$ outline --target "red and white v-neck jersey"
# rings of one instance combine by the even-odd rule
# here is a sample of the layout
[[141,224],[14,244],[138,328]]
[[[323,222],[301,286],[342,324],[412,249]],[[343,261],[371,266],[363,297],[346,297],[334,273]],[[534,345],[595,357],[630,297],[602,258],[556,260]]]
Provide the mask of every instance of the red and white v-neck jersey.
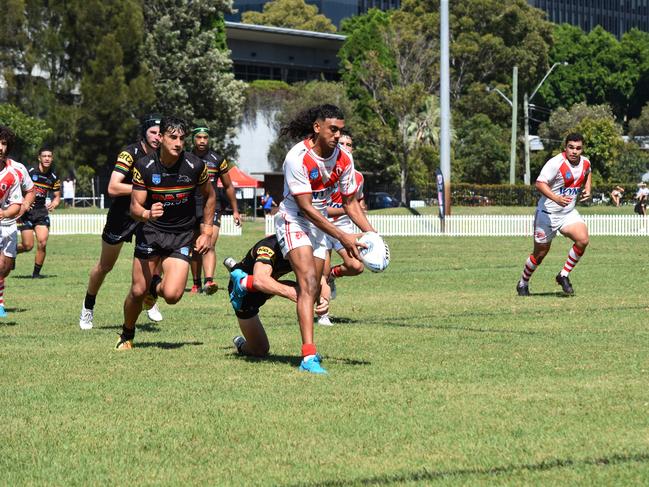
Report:
[[325,216],[327,203],[337,186],[343,195],[353,195],[357,189],[354,173],[353,159],[350,153],[336,147],[330,157],[324,159],[320,157],[312,150],[310,141],[307,139],[295,145],[288,153],[285,159],[283,168],[284,174],[284,199],[280,204],[280,209],[286,216],[299,217],[299,208],[295,200],[294,195],[311,194],[313,207]]
[[555,194],[570,197],[571,201],[567,206],[563,207],[543,195],[538,204],[538,209],[542,209],[549,213],[568,213],[574,209],[582,189],[591,170],[591,164],[585,157],[581,156],[578,164],[572,165],[566,157],[565,153],[560,153],[546,162],[539,175],[537,181],[544,182],[550,186],[551,191]]
[[[34,184],[30,176],[26,167],[21,163],[8,158],[6,161],[6,166],[14,170],[15,174],[18,176],[20,192],[23,196],[28,192],[34,190]],[[1,224],[5,226],[11,225],[15,222],[17,218],[8,219],[2,219]],[[4,202],[2,206],[4,210],[7,206]]]
[[[0,207],[5,211],[11,204],[22,204],[23,199],[22,194],[20,177],[13,167],[6,163],[5,166],[0,172]],[[11,225],[16,219],[2,219],[0,222],[3,225]]]
[[[359,202],[364,199],[364,177],[359,171],[355,170],[354,173],[354,177],[356,184],[356,198]],[[343,201],[342,196],[337,185],[327,205],[332,208],[343,208]],[[329,218],[333,221],[340,225],[350,224],[351,220],[347,214],[344,214],[337,217]]]

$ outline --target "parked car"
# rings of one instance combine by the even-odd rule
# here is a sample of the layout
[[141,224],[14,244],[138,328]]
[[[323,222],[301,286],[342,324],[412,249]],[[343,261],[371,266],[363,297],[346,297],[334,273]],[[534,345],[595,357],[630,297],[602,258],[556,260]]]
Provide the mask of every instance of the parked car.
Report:
[[366,202],[369,209],[380,209],[398,207],[400,202],[388,193],[384,192],[378,192],[376,193],[369,193]]

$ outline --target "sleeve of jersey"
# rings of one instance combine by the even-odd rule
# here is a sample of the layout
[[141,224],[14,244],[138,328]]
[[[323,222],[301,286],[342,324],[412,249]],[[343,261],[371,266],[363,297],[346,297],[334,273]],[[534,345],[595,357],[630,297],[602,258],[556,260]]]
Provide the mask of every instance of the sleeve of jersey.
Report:
[[57,178],[54,182],[52,187],[52,191],[57,192],[61,191],[61,183],[60,179]]
[[231,170],[234,165],[234,164],[230,162],[226,159],[223,159],[219,165],[219,169],[218,170],[219,176],[227,173]]
[[536,181],[543,182],[549,185],[554,180],[557,174],[559,168],[556,159],[551,159],[544,165]]
[[134,163],[133,157],[128,151],[124,150],[125,151],[120,152],[117,158],[113,171],[115,171],[127,175],[129,174]]
[[276,254],[273,250],[265,246],[257,248],[255,258],[255,262],[259,262],[270,265],[272,266]]
[[345,156],[348,157],[348,162],[340,177],[340,182],[339,186],[341,195],[346,196],[354,195],[358,188],[354,174],[355,173],[354,168],[352,156],[348,154]]
[[207,166],[204,162],[202,166],[198,180],[198,184],[199,186],[205,184],[209,179],[209,174]]
[[146,185],[143,177],[141,171],[143,167],[137,165],[133,168],[132,185],[132,190],[147,190]]
[[305,167],[301,158],[293,157],[289,154],[284,163],[284,170],[286,182],[292,195],[308,194],[312,192],[311,185],[307,173],[306,167]]
[[29,176],[28,172],[25,170],[26,171],[21,171],[20,175],[21,177],[21,188],[24,193],[30,192],[34,189],[34,185],[32,180]]
[[21,185],[18,179],[14,183],[11,187],[6,201],[9,204],[20,204],[23,202],[23,198],[21,189]]

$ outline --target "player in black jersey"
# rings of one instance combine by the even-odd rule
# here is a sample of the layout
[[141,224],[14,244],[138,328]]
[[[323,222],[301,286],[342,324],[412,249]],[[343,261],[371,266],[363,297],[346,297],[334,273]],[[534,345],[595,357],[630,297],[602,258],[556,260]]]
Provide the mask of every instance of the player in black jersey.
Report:
[[[38,156],[39,164],[29,169],[29,175],[34,184],[35,194],[35,200],[30,210],[24,213],[20,220],[21,242],[18,246],[18,253],[30,251],[34,245],[34,233],[36,234],[37,248],[32,278],[42,278],[40,272],[46,256],[46,247],[49,234],[50,220],[49,215],[59,204],[61,200],[61,181],[52,169],[52,165],[54,157],[52,149],[48,147],[41,147]],[[54,195],[49,204],[45,201],[51,192]]]
[[[233,210],[233,217],[236,224],[240,226],[241,222],[236,199],[235,190],[228,172],[232,166],[226,159],[209,148],[209,128],[200,125],[192,130],[194,144],[193,153],[204,161],[207,166],[209,176],[215,192],[220,178],[226,196]],[[194,253],[192,257],[191,268],[193,279],[192,293],[204,291],[208,295],[215,293],[219,288],[213,278],[216,265],[216,257],[215,246],[219,235],[221,216],[224,209],[220,207],[217,197],[217,209],[214,216],[214,227],[212,235],[211,247],[205,255]],[[197,194],[197,219],[202,215],[202,199]],[[204,283],[201,289],[201,262],[204,273]]]
[[[157,114],[151,114],[143,117],[140,124],[140,140],[124,148],[118,155],[108,186],[108,194],[113,199],[102,235],[102,241],[101,254],[98,262],[91,270],[86,294],[80,316],[79,325],[82,330],[90,330],[93,326],[93,318],[96,296],[107,274],[111,271],[119,256],[124,242],[131,242],[136,229],[140,222],[130,218],[130,201],[132,189],[132,173],[135,162],[142,157],[155,151],[160,146],[160,122],[161,116]],[[161,321],[162,317],[156,304],[151,309],[147,310],[148,317],[153,321]]]
[[[137,161],[133,170],[133,186],[130,209],[131,216],[145,223],[137,229],[132,275],[132,285],[124,304],[124,325],[116,349],[127,350],[132,348],[136,321],[141,311],[143,302],[155,300],[159,295],[169,304],[175,304],[181,299],[188,276],[190,255],[193,243],[194,251],[204,253],[208,250],[211,242],[215,204],[215,194],[209,179],[207,167],[201,159],[183,150],[186,135],[188,131],[185,121],[173,117],[164,117],[160,125],[161,143],[159,150]],[[204,198],[203,224],[200,235],[195,239],[195,194],[199,190]],[[156,272],[160,263],[163,273],[162,279]]]
[[[276,236],[272,235],[257,242],[247,253],[243,259],[237,263],[231,258],[225,259],[224,264],[232,272],[229,287],[231,302],[238,320],[243,336],[236,336],[232,341],[240,354],[262,357],[267,355],[269,350],[269,343],[266,333],[259,317],[259,310],[267,300],[276,295],[297,302],[297,295],[294,281],[280,281],[279,278],[291,272],[292,268],[288,260],[284,258]],[[327,311],[328,302],[320,307],[318,311],[323,313]]]

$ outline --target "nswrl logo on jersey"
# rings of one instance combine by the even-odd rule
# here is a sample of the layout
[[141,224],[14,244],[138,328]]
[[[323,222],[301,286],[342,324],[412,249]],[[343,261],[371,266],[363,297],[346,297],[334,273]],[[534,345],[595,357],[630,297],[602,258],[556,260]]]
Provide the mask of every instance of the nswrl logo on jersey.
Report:
[[309,179],[314,180],[318,178],[319,173],[317,168],[313,168],[315,169],[312,169],[309,175]]
[[153,174],[152,177],[152,183],[155,184],[160,184],[161,180],[161,175],[159,174]]

